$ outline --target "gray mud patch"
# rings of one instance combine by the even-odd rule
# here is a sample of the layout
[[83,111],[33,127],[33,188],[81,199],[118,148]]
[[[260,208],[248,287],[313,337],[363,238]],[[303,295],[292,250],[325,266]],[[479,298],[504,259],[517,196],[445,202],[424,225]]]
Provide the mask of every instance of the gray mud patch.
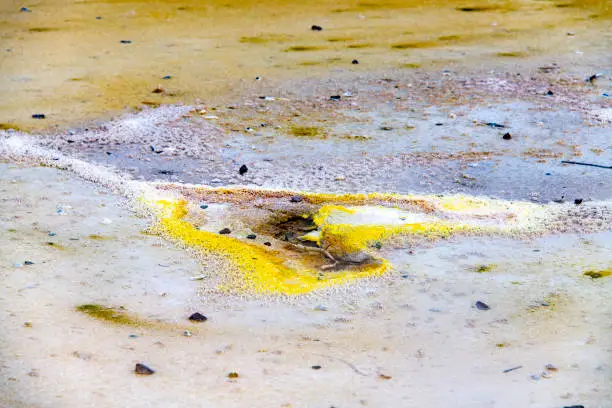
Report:
[[[557,65],[538,69],[530,75],[488,74],[466,76],[456,72],[397,74],[383,76],[339,77],[332,81],[308,80],[271,85],[252,85],[242,90],[245,95],[231,104],[196,107],[166,106],[128,115],[103,125],[40,138],[42,145],[132,174],[134,178],[211,185],[249,185],[328,192],[461,193],[540,202],[606,199],[612,197],[612,184],[609,180],[610,169],[562,164],[563,160],[612,165],[609,137],[612,127],[612,119],[605,114],[612,103],[599,94],[609,82],[606,76],[594,84],[562,72]],[[316,129],[317,137],[296,136],[296,129]],[[243,164],[249,169],[244,175],[237,171]]]

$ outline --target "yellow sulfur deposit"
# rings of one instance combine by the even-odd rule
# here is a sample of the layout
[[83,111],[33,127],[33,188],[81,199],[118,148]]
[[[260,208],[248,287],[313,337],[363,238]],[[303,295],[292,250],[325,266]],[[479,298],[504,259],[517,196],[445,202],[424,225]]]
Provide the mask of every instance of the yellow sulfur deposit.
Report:
[[[274,250],[254,241],[244,240],[196,228],[191,222],[188,202],[205,199],[209,202],[231,204],[224,211],[247,225],[264,221],[252,215],[244,217],[243,208],[256,200],[266,199],[272,209],[276,203],[284,201],[294,193],[279,191],[256,191],[243,188],[233,189],[198,188],[191,190],[183,188],[179,191],[189,200],[163,200],[146,203],[153,207],[158,217],[157,228],[160,234],[192,248],[224,257],[234,266],[223,274],[228,289],[248,292],[296,295],[366,277],[381,275],[390,269],[390,263],[380,258],[377,252],[385,241],[393,237],[413,237],[431,240],[444,239],[458,233],[507,233],[533,228],[532,216],[540,211],[541,207],[528,203],[513,203],[500,200],[488,200],[464,196],[440,197],[420,197],[385,194],[346,194],[342,195],[301,193],[305,205],[298,217],[312,220],[314,229],[298,228],[291,233],[276,229],[272,235],[276,236]],[[232,214],[231,206],[242,209]],[[319,269],[324,266],[329,267],[324,273]],[[295,235],[296,230],[304,233]]]
[[241,274],[241,283],[233,286],[240,291],[292,295],[302,294],[317,289],[348,282],[358,278],[380,275],[389,270],[389,264],[385,262],[370,264],[346,271],[336,272],[328,272],[323,275],[316,269],[307,267],[295,268],[287,266],[279,251],[272,250],[253,244],[248,244],[237,239],[206,231],[199,230],[189,223],[183,220],[187,212],[186,202],[182,201],[175,202],[159,201],[157,207],[161,209],[158,228],[163,235],[180,242],[187,246],[222,255],[235,264]]

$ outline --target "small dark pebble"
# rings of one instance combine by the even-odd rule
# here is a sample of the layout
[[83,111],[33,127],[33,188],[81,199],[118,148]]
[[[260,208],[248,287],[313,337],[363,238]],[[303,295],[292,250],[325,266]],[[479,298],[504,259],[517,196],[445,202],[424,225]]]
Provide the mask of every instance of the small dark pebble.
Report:
[[190,315],[188,319],[192,321],[201,322],[207,321],[208,319],[207,317],[198,312],[196,312],[191,315]]
[[299,196],[293,196],[290,198],[290,202],[294,203],[298,203],[303,201],[303,198]]
[[435,123],[435,126],[442,126],[445,124],[441,123]]
[[384,126],[380,127],[380,130],[386,131],[390,131],[394,129],[393,128],[388,126]]
[[316,25],[312,25],[311,28],[312,31],[321,31],[324,29],[320,26]]
[[505,125],[499,124],[494,122],[493,122],[486,123],[487,126],[495,128],[505,128]]
[[121,40],[120,43],[123,44],[130,44],[133,42],[130,40]]
[[202,209],[207,209],[208,207],[209,206],[205,204],[201,204],[200,207]]
[[158,174],[165,175],[172,175],[176,174],[176,172],[172,170],[158,170]]
[[512,139],[512,135],[508,132],[509,133],[506,133],[501,137],[505,140],[510,140]]
[[546,176],[550,176],[552,174],[550,172],[546,172],[545,174]]
[[56,235],[57,234],[53,232],[49,232],[48,235],[51,236],[51,237]]
[[264,242],[264,245],[266,246],[270,246],[273,245],[269,242]]
[[96,20],[100,20],[103,18],[101,16],[97,16],[96,19]]
[[590,76],[587,79],[588,82],[592,82],[596,80],[600,75],[598,74],[594,74]]
[[551,96],[555,95],[554,94],[553,91],[549,90],[548,90],[546,94],[546,95]]
[[155,371],[147,366],[141,363],[137,363],[134,370],[135,374],[144,375],[151,375],[155,373]]
[[167,80],[171,79],[172,77],[171,75],[167,75],[163,77],[162,78],[162,79]]
[[106,154],[109,156],[112,155],[112,152],[108,152],[107,150]]
[[218,232],[220,233],[218,234],[230,234],[231,232],[232,231],[228,228],[224,228]]
[[34,265],[34,262],[27,260],[23,262],[25,263],[23,264],[28,265]]
[[46,118],[45,114],[33,114],[31,115],[33,119],[44,119]]
[[341,96],[339,95],[332,95],[331,97],[330,95],[330,100],[337,100],[335,101],[341,100]]
[[311,368],[315,370],[318,370],[322,368],[322,366],[318,365],[313,365]]
[[582,204],[583,200],[582,198],[578,198],[580,199],[575,199],[574,202],[575,205],[579,205]]
[[351,63],[355,65],[360,63],[359,62],[357,59],[353,59]]
[[134,334],[131,334],[127,337],[132,338],[137,338],[138,336]]
[[254,79],[258,81],[262,79],[261,78],[260,76],[256,76],[258,77],[254,77],[256,78]]
[[247,239],[251,239],[252,240],[256,239],[257,236],[254,234],[250,234],[246,236]]
[[476,308],[480,310],[489,310],[490,308],[486,303],[479,301],[478,300],[475,304]]
[[20,10],[20,12],[32,12],[32,10],[26,7],[22,7]]
[[243,164],[239,169],[239,174],[242,175],[243,175],[248,172],[248,168],[247,166]]

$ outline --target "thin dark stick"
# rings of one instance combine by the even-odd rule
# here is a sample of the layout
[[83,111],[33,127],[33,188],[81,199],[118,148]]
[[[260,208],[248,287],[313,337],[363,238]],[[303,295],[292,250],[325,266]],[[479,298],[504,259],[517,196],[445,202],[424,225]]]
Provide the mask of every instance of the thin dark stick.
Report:
[[561,163],[568,164],[573,164],[577,165],[590,166],[600,168],[608,169],[612,169],[612,166],[607,166],[589,163],[582,162],[566,161],[561,161]]
[[516,366],[508,369],[503,370],[503,373],[507,373],[521,368],[523,367],[519,365],[520,366]]

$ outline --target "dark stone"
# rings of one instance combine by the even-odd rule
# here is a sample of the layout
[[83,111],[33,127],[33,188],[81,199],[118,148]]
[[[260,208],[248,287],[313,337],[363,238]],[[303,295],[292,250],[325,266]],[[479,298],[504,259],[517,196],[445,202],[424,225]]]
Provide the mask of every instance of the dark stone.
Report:
[[33,114],[31,115],[33,119],[44,119],[46,118],[45,114]]
[[316,25],[312,25],[311,28],[312,31],[321,31],[323,30],[321,26]]
[[30,9],[26,7],[22,7],[20,10],[20,12],[32,12],[32,10],[30,10]]
[[207,209],[208,207],[209,206],[205,204],[201,204],[200,207],[202,209]]
[[505,125],[499,124],[494,122],[493,122],[486,123],[487,126],[495,128],[505,128]]
[[256,239],[257,236],[254,234],[250,234],[246,236],[247,239],[251,239],[252,240]]
[[133,42],[130,40],[121,40],[120,43],[123,44],[130,44]]
[[243,175],[248,172],[248,168],[247,166],[243,164],[239,169],[239,174],[242,175]]
[[96,20],[100,20],[103,18],[101,16],[97,16],[96,19]]
[[332,95],[331,97],[330,95],[330,100],[334,100],[338,101],[341,100],[341,96],[339,95]]
[[386,131],[390,131],[394,128],[387,126],[383,126],[379,128],[381,129],[380,130]]
[[311,368],[315,370],[318,370],[322,368],[322,366],[318,365],[313,365]]
[[546,94],[546,95],[551,96],[555,95],[554,94],[553,91],[549,90],[548,90]]
[[435,126],[442,126],[445,124],[441,123],[436,123]]
[[220,233],[218,234],[224,234],[222,235],[229,234],[231,233],[231,230],[228,228],[224,228],[218,232]]
[[294,203],[298,203],[303,201],[303,198],[299,196],[293,196],[290,198],[290,202]]
[[583,200],[582,198],[578,198],[580,199],[575,199],[574,202],[575,205],[579,205],[582,204]]
[[158,174],[165,175],[172,175],[176,174],[176,172],[172,170],[158,170]]
[[590,76],[587,79],[588,82],[592,82],[596,80],[600,75],[598,74],[594,74]]
[[112,155],[112,152],[108,152],[107,150],[106,154],[109,156]]
[[167,80],[171,79],[172,77],[171,75],[167,75],[163,77],[162,78],[162,79]]
[[355,64],[359,64],[359,61],[357,59],[353,59],[351,63],[357,65]]
[[25,263],[23,264],[28,265],[34,265],[34,262],[27,260],[23,262]]
[[476,308],[480,310],[489,310],[490,308],[486,303],[479,301],[478,300],[475,304]]
[[188,319],[191,321],[199,322],[203,322],[208,320],[208,318],[200,313],[198,312],[196,312],[191,315],[190,315]]
[[271,246],[271,243],[269,242],[264,242],[264,245],[267,246]]
[[512,139],[512,135],[510,133],[506,133],[501,137],[505,140],[510,140]]
[[151,375],[155,373],[155,371],[147,366],[141,363],[137,363],[135,366],[135,371],[134,369],[135,374],[142,375]]

